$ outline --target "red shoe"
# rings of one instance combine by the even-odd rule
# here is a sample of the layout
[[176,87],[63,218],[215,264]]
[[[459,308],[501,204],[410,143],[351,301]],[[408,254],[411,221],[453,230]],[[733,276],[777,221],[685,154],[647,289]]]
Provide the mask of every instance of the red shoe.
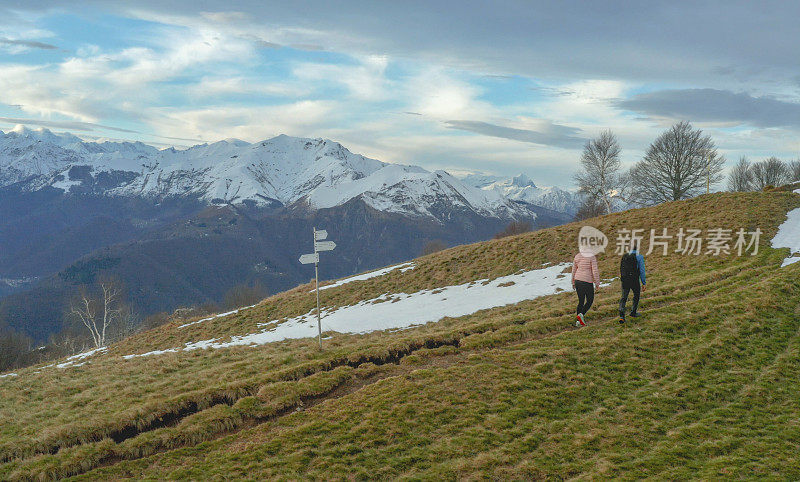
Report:
[[577,314],[577,317],[576,326],[586,326],[586,323],[584,322],[583,315],[581,314]]

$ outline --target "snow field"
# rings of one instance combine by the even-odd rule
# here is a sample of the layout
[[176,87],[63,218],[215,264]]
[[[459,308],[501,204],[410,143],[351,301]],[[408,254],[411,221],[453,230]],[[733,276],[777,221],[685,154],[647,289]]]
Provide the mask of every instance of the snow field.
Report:
[[790,248],[790,256],[784,259],[781,268],[800,261],[800,207],[787,212],[787,219],[780,225],[777,233],[770,244],[774,248]]
[[[565,269],[571,268],[571,263],[562,263],[489,280],[485,279],[463,284],[410,293],[386,294],[348,306],[322,310],[322,330],[341,333],[360,334],[383,330],[397,330],[440,320],[446,317],[461,317],[485,309],[498,307],[553,294],[571,289],[571,276]],[[312,310],[306,314],[287,319],[273,320],[259,325],[265,328],[256,333],[232,337],[226,341],[211,339],[187,343],[182,347],[124,356],[127,360],[138,356],[148,356],[181,351],[238,346],[255,346],[283,340],[316,337],[317,333],[316,312]],[[398,269],[401,265],[392,268]]]
[[238,313],[247,309],[252,308],[257,305],[250,305],[250,306],[238,308],[234,310],[228,312],[216,314],[210,317],[205,318],[188,323],[178,326],[178,328],[182,328],[212,320],[213,319],[227,316]]
[[[319,287],[320,291],[341,286],[356,281],[362,281],[382,276],[387,274],[395,270],[400,270],[400,273],[415,269],[414,263],[410,262],[405,263],[377,270],[346,278],[340,280],[330,285],[323,286]],[[314,292],[315,290],[310,291]]]

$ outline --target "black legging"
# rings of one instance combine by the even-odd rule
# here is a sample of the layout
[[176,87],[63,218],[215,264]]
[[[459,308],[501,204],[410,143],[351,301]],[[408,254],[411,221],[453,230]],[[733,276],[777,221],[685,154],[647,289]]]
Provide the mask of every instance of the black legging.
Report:
[[594,283],[576,280],[575,285],[576,292],[579,300],[576,312],[578,314],[586,314],[592,305],[594,296]]

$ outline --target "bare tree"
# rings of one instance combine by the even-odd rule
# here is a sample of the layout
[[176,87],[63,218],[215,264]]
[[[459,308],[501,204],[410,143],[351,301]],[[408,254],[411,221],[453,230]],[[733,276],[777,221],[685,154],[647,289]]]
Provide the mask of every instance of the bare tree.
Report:
[[29,337],[10,328],[5,328],[0,331],[0,372],[10,369],[21,367],[26,365],[26,358],[29,358],[32,351],[32,341]]
[[792,173],[787,165],[778,158],[774,156],[759,162],[754,163],[752,167],[753,183],[755,189],[762,190],[768,186],[772,186],[777,187],[791,182]]
[[581,158],[581,167],[575,178],[581,193],[601,201],[608,213],[612,212],[612,199],[621,191],[622,187],[620,172],[620,147],[615,135],[609,130],[605,130],[598,137],[586,142]]
[[117,320],[110,326],[106,336],[106,342],[116,342],[134,334],[142,330],[142,320],[138,313],[132,310],[130,306],[123,304],[120,308],[120,314]]
[[791,182],[800,182],[800,158],[799,160],[792,161],[789,166],[791,173]]
[[97,293],[93,293],[89,287],[85,286],[81,287],[78,297],[70,303],[69,314],[80,322],[89,332],[96,347],[103,347],[106,343],[106,336],[110,326],[121,321],[127,311],[122,303],[122,291],[118,282],[111,280],[103,280],[98,282]]
[[753,190],[752,169],[750,163],[746,157],[742,156],[729,174],[728,181],[728,190],[736,192],[744,192]]
[[589,196],[584,196],[584,198],[574,217],[575,222],[607,214],[605,204],[597,198]]
[[704,136],[701,130],[693,128],[690,123],[685,121],[674,125],[658,137],[649,147],[643,160],[639,161],[631,170],[629,174],[631,194],[630,200],[639,204],[653,204],[690,198],[700,194],[709,186],[716,184],[723,179],[722,173],[724,158],[718,155],[713,141],[709,136]]

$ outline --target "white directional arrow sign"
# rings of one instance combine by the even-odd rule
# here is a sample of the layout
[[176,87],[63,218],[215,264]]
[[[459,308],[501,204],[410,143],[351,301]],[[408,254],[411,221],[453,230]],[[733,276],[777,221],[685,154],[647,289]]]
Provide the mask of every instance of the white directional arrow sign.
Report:
[[319,263],[320,259],[319,252],[324,251],[332,251],[337,245],[332,241],[324,241],[328,235],[327,230],[318,230],[313,227],[314,247],[314,253],[310,254],[305,254],[300,257],[301,264],[315,264],[315,277],[317,312],[318,332],[318,340],[320,349],[322,348],[321,335],[321,316],[319,294]]
[[303,264],[319,263],[319,254],[317,253],[313,253],[309,254],[303,254],[299,259],[299,261]]
[[333,250],[336,246],[335,242],[331,241],[319,241],[315,242],[315,251],[328,251]]

